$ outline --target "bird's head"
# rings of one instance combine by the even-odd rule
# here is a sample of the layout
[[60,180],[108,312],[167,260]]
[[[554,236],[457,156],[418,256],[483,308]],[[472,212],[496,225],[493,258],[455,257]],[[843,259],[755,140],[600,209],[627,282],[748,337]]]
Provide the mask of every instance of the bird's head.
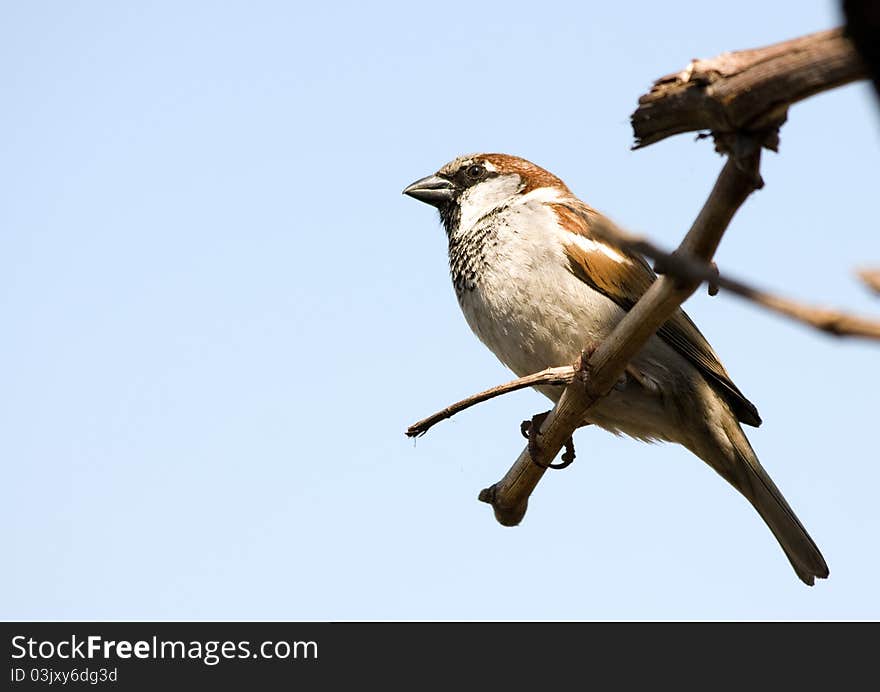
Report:
[[437,208],[448,233],[452,234],[460,227],[468,227],[494,210],[507,206],[531,193],[550,198],[571,195],[570,191],[558,177],[529,161],[508,154],[489,153],[461,156],[443,166],[435,174],[419,179],[404,189],[403,193]]

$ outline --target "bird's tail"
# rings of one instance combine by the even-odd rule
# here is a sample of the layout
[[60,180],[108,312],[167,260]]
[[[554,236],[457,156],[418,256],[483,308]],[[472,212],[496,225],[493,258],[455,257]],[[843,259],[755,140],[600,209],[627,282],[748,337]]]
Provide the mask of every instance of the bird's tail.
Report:
[[715,446],[709,460],[701,454],[715,469],[750,501],[771,530],[788,558],[798,577],[806,584],[812,586],[816,578],[826,578],[829,574],[829,569],[820,551],[758,459],[740,426],[732,415],[724,418],[722,426],[730,444],[727,452],[721,450],[727,445]]

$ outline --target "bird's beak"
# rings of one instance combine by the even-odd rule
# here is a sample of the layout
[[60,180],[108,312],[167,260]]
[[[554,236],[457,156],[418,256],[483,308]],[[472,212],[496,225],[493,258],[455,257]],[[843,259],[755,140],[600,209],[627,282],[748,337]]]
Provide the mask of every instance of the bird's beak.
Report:
[[410,196],[418,200],[439,208],[452,200],[456,189],[452,182],[446,179],[436,175],[431,175],[418,180],[411,184],[403,190],[403,194]]

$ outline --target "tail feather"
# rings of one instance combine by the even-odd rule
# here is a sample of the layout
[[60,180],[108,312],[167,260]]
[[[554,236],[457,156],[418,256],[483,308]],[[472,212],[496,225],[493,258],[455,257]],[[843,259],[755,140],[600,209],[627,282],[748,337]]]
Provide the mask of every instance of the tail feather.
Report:
[[709,463],[750,501],[775,536],[799,578],[806,584],[812,586],[816,578],[828,578],[829,570],[820,551],[778,488],[760,463],[740,426],[732,416],[724,422],[724,430],[733,449],[732,459],[728,454],[721,464]]

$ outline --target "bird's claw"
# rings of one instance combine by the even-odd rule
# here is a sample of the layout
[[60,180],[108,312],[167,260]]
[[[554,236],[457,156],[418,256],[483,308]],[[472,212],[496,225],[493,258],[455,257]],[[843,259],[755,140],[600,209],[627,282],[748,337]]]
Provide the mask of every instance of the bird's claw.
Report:
[[564,451],[562,455],[560,463],[552,463],[546,464],[542,463],[537,460],[540,450],[538,438],[540,435],[540,428],[546,418],[550,412],[548,411],[543,413],[537,414],[529,420],[524,420],[521,424],[521,433],[528,441],[528,449],[532,462],[540,468],[557,470],[566,468],[572,464],[575,458],[575,453],[573,440],[570,436],[564,445]]

